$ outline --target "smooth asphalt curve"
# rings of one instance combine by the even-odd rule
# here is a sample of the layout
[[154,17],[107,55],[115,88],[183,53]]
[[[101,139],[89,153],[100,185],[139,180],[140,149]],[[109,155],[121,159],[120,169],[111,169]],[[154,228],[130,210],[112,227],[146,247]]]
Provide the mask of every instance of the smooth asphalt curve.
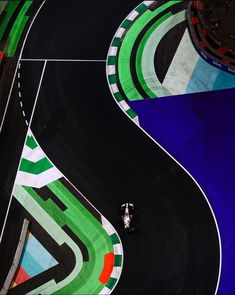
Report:
[[[32,130],[43,149],[54,163],[89,199],[119,231],[118,207],[120,202],[129,200],[135,203],[137,208],[137,231],[132,235],[121,234],[125,256],[123,273],[114,294],[213,294],[217,283],[219,267],[219,242],[213,217],[206,201],[198,187],[186,173],[131,121],[123,114],[114,101],[107,85],[105,70],[105,63],[91,62],[74,63],[58,62],[48,62],[32,125]],[[117,1],[97,1],[93,4],[75,1],[66,2],[50,0],[45,5],[32,28],[23,54],[23,58],[59,58],[104,59],[115,30],[130,11],[139,4],[139,0],[121,4]],[[24,104],[30,104],[31,99],[25,91]],[[30,83],[30,77],[22,76],[23,83]]]

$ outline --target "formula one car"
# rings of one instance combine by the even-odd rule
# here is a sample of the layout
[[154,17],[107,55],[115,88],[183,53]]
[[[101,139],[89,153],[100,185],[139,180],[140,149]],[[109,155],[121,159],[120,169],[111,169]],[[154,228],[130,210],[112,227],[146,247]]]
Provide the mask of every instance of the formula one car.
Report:
[[133,221],[134,209],[134,205],[130,203],[126,202],[128,203],[123,203],[120,208],[121,216],[123,223],[124,227],[124,231],[125,230],[129,232],[133,232],[134,230]]

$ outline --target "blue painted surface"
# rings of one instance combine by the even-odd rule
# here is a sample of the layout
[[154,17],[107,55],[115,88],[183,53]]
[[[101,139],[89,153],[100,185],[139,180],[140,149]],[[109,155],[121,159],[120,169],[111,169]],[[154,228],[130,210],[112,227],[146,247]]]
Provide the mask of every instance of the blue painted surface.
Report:
[[224,89],[233,88],[235,87],[235,75],[227,72],[222,71],[214,66],[211,65],[207,63],[204,59],[200,58],[192,74],[191,78],[187,87],[185,93],[191,93],[207,91]]
[[24,246],[20,263],[19,262],[20,265],[26,272],[30,277],[33,277],[41,273],[58,264],[58,263],[53,257],[46,249],[33,235],[29,235],[29,236]]
[[33,277],[43,272],[44,270],[30,254],[29,252],[25,251],[23,257],[22,261],[21,262],[21,266],[27,273],[30,277]]
[[132,109],[138,114],[141,126],[188,170],[199,183],[209,200],[216,216],[221,234],[223,259],[220,285],[218,293],[220,295],[235,294],[235,286],[234,282],[235,274],[235,185],[235,89],[193,94],[129,102]]
[[44,270],[46,270],[54,266],[59,263],[52,257],[52,256],[42,245],[34,236],[30,236],[30,237],[28,240],[26,251],[30,253],[30,254]]

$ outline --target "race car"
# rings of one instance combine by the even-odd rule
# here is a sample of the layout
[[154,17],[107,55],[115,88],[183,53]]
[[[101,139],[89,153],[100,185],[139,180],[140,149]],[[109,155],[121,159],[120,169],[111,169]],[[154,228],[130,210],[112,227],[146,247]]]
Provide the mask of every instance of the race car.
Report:
[[121,216],[123,222],[124,230],[131,232],[134,231],[133,221],[134,209],[134,204],[130,203],[126,202],[128,203],[123,203],[120,208]]

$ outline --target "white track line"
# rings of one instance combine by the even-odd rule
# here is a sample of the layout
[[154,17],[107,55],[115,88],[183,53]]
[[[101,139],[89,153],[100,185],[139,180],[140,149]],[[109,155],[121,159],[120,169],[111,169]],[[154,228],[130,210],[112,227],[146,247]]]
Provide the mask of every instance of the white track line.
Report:
[[34,22],[38,14],[43,6],[45,2],[46,1],[44,1],[39,8],[32,21],[29,27],[24,40],[20,53],[17,63],[13,78],[10,90],[8,96],[7,102],[5,108],[2,119],[0,126],[0,133],[1,133],[5,119],[7,110],[9,105],[10,100],[13,88],[15,81],[16,76],[18,68],[20,69],[21,63],[20,65],[20,61],[25,44],[29,33]]
[[[36,95],[34,103],[33,108],[30,119],[29,124],[26,120],[26,123],[28,127],[28,129],[25,138],[23,147],[25,145],[27,138],[27,134],[31,124],[38,99],[41,87],[41,86],[43,79],[46,67],[47,62],[45,60],[39,84]],[[2,239],[6,225],[7,219],[9,214],[10,208],[12,202],[13,196],[13,191],[15,184],[16,179],[15,177],[14,183],[12,189],[11,196],[8,205],[7,210],[4,221],[3,226],[1,231],[0,240],[0,245],[2,241]],[[21,157],[20,157],[17,169],[17,173],[18,172],[20,164]],[[23,113],[24,115],[24,110]]]
[[34,62],[45,62],[43,61],[52,62],[106,62],[106,60],[98,59],[99,60],[93,59],[94,60],[84,59],[49,59],[51,58],[43,59],[41,58],[37,59],[31,58],[33,59],[25,58],[21,58],[21,61]]
[[[219,286],[221,274],[222,262],[222,248],[221,237],[218,224],[216,219],[215,214],[209,201],[206,195],[196,180],[184,166],[180,163],[159,143],[139,125],[132,119],[129,116],[120,106],[113,94],[111,86],[109,82],[107,68],[108,68],[108,64],[106,64],[106,76],[107,82],[109,86],[111,94],[112,95],[115,102],[125,115],[139,128],[161,149],[172,159],[191,177],[194,182],[198,187],[205,199],[208,205],[214,220],[216,227],[218,236],[220,252],[220,259],[218,277],[215,293],[216,294],[217,294]],[[110,48],[112,44],[115,36],[116,36],[116,33],[111,41],[110,46]],[[108,61],[109,51],[108,51],[106,60]]]

